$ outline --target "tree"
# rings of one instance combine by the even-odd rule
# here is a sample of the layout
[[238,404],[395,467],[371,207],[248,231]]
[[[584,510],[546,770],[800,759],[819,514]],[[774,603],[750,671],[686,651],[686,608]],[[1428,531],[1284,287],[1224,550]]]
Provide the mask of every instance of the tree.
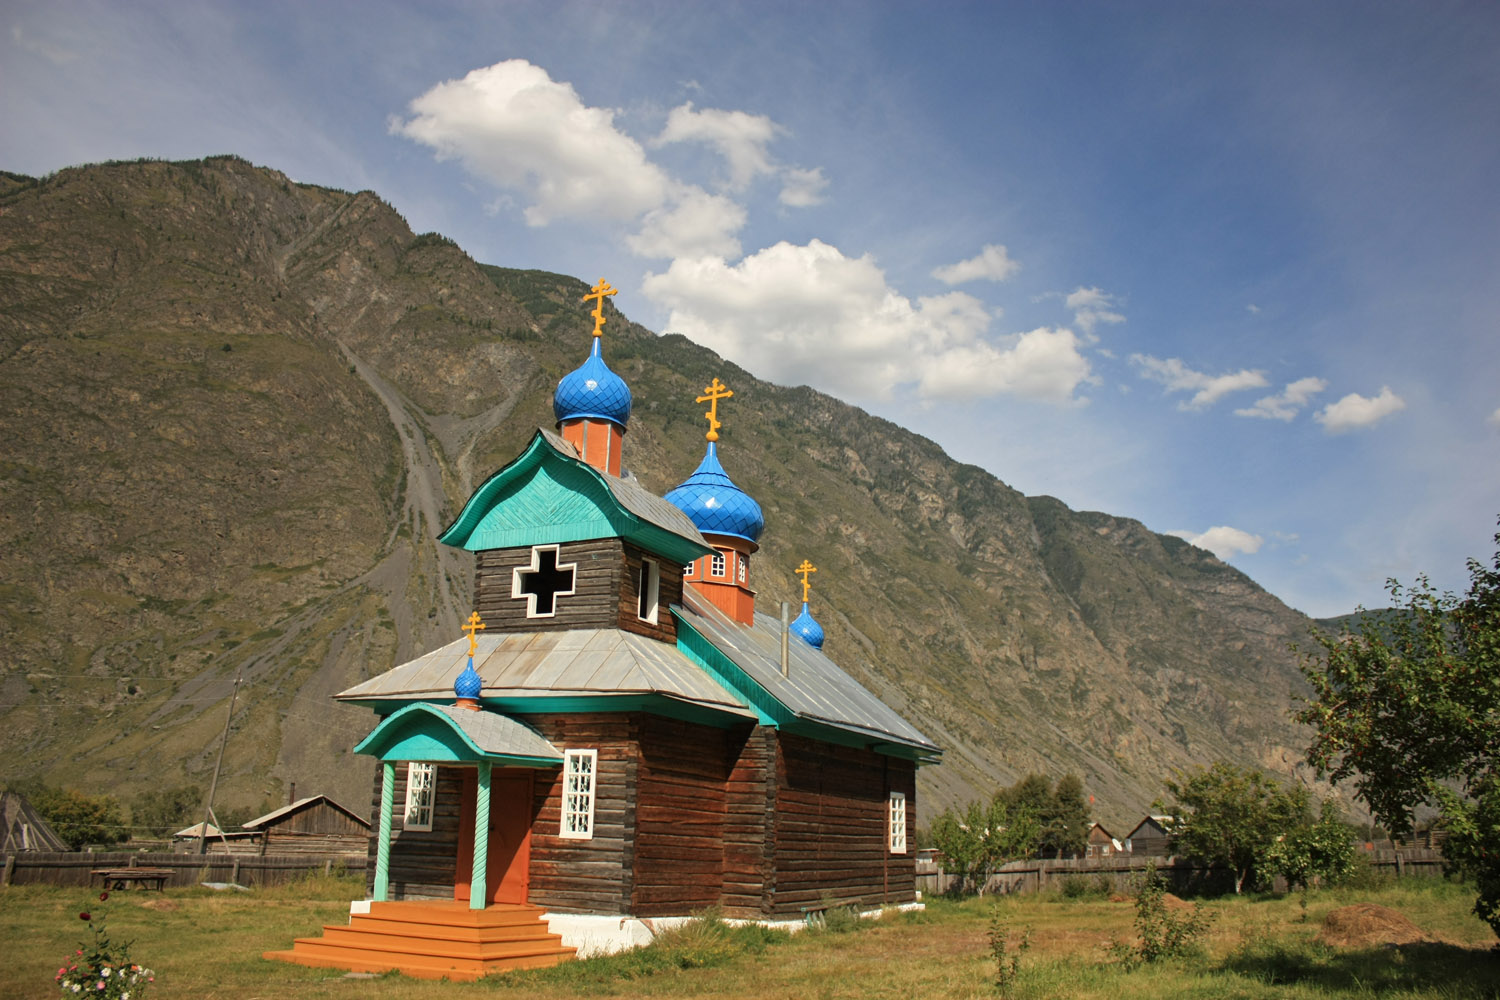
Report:
[[1354,829],[1341,820],[1333,801],[1324,801],[1318,821],[1294,829],[1272,845],[1264,860],[1267,870],[1286,878],[1289,888],[1306,890],[1315,882],[1331,885],[1346,881],[1355,871]]
[[1473,879],[1480,891],[1473,910],[1500,935],[1500,771],[1500,532],[1493,569],[1469,560],[1470,586],[1464,597],[1434,591],[1424,576],[1409,590],[1393,580],[1388,584],[1395,608],[1387,613],[1362,616],[1357,632],[1312,633],[1317,648],[1304,651],[1302,669],[1313,691],[1295,717],[1315,730],[1307,759],[1336,782],[1352,781],[1356,792],[1385,827],[1397,834],[1409,833],[1417,807],[1438,807],[1448,834],[1442,850],[1451,869]]
[[1088,804],[1081,779],[1075,774],[1067,774],[1058,780],[1047,807],[1039,817],[1042,826],[1041,849],[1043,855],[1057,858],[1082,856],[1086,849],[1090,825]]
[[989,872],[1007,861],[1031,856],[1039,837],[1039,827],[1035,818],[1028,810],[1010,807],[1001,793],[988,802],[974,801],[961,810],[947,809],[933,821],[931,832],[933,843],[943,855],[945,871],[958,876],[958,892],[968,891],[971,886],[982,895]]
[[125,840],[127,836],[118,801],[109,796],[89,796],[75,789],[58,790],[44,787],[30,799],[38,813],[45,819],[57,834],[76,851],[89,844],[112,844]]
[[132,803],[131,813],[132,825],[143,832],[159,837],[191,824],[196,810],[201,810],[203,799],[202,791],[197,786],[178,786],[173,788],[160,787],[148,790],[137,796]]
[[1242,769],[1222,761],[1178,776],[1176,781],[1168,781],[1168,788],[1176,798],[1172,839],[1173,849],[1231,869],[1237,895],[1248,880],[1251,884],[1276,840],[1309,820],[1307,792],[1299,787],[1283,788],[1259,769]]

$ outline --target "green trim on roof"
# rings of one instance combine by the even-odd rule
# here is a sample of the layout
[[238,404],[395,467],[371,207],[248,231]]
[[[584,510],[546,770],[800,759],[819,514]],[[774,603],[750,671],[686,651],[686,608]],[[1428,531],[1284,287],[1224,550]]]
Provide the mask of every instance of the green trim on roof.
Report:
[[[752,721],[745,715],[657,694],[632,694],[628,695],[550,695],[511,697],[480,697],[481,704],[487,709],[514,717],[530,714],[555,714],[597,712],[604,713],[643,712],[723,728]],[[452,704],[428,699],[418,702],[377,699],[364,699],[345,703],[369,708],[377,712],[391,712],[384,718],[391,719],[408,709],[430,703]],[[549,766],[557,766],[558,760],[544,761]]]
[[560,543],[611,537],[623,538],[648,551],[684,565],[712,550],[636,516],[617,500],[602,473],[582,461],[559,453],[539,431],[522,454],[487,480],[472,495],[453,524],[438,536],[441,543],[471,551]]
[[780,728],[796,721],[796,715],[747,674],[713,644],[678,615],[677,620],[677,647],[684,655],[702,668],[718,683],[745,701],[757,715],[761,724]]

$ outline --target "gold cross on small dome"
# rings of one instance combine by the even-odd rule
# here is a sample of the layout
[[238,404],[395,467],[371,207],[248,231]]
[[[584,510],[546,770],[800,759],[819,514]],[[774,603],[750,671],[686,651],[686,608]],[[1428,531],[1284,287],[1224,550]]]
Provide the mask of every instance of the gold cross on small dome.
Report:
[[710,410],[704,414],[709,423],[709,429],[706,436],[708,441],[715,442],[718,438],[718,428],[723,425],[717,418],[717,401],[732,397],[735,393],[720,382],[717,375],[710,385],[704,389],[705,394],[696,398],[696,402],[710,402]]
[[605,279],[601,278],[597,284],[591,289],[590,294],[583,297],[583,301],[597,300],[595,307],[591,314],[595,324],[593,332],[593,337],[598,338],[602,336],[602,328],[606,320],[603,313],[603,302],[605,297],[617,295],[617,289],[613,288]]
[[472,659],[477,647],[477,632],[486,628],[476,610],[461,629],[468,635],[470,645],[468,654]]
[[810,588],[809,576],[818,570],[808,560],[804,559],[794,572],[802,577],[803,593],[803,602],[807,603],[809,598]]

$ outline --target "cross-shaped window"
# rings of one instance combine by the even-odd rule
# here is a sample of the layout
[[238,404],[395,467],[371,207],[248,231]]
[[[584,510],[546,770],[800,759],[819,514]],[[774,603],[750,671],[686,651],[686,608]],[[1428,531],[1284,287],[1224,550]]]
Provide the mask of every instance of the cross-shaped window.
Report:
[[513,572],[512,598],[527,598],[527,618],[550,617],[556,613],[556,598],[573,595],[575,591],[576,563],[558,565],[559,554],[558,545],[548,546],[534,546],[531,551],[531,563],[529,567],[516,567]]

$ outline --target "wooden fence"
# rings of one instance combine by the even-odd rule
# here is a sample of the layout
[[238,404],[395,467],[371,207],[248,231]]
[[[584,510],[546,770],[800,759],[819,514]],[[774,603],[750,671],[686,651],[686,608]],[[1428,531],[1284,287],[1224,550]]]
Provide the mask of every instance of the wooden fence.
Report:
[[[1172,891],[1179,894],[1227,891],[1232,888],[1232,877],[1228,871],[1176,858],[1118,855],[1104,858],[1050,860],[1032,859],[1011,862],[992,872],[985,886],[985,894],[1000,894],[1034,892],[1061,887],[1063,880],[1072,877],[1108,880],[1111,892],[1133,893],[1149,862],[1153,863]],[[1441,853],[1424,847],[1360,852],[1373,869],[1400,877],[1437,877],[1443,874]],[[950,890],[956,878],[941,870],[939,864],[919,862],[917,870],[918,889],[925,893],[941,894]]]
[[248,886],[268,886],[287,882],[310,873],[328,873],[340,869],[353,873],[364,873],[366,857],[342,855],[317,857],[306,855],[263,856],[118,852],[23,852],[5,854],[0,885],[46,884],[85,887],[99,883],[91,872],[102,869],[145,868],[172,869],[173,875],[164,882],[168,886],[191,886],[206,882],[233,883]]

